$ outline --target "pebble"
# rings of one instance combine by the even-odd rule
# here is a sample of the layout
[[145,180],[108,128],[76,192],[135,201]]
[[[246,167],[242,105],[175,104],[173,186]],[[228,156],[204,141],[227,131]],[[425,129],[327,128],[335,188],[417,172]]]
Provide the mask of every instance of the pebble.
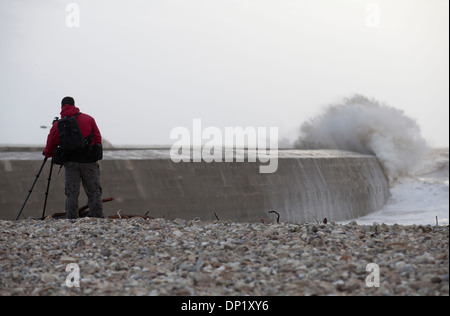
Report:
[[[213,222],[155,219],[112,220],[83,218],[76,221],[57,220],[39,221],[0,221],[0,296],[25,295],[87,295],[192,295],[234,295],[317,295],[362,296],[385,295],[407,296],[412,295],[449,296],[449,227],[387,225],[375,223],[366,227],[353,222],[346,225],[336,224],[241,223],[218,221]],[[70,272],[65,269],[70,264],[77,264],[80,274],[80,288],[71,288],[65,284]],[[365,282],[372,270],[366,270],[371,262],[379,265],[380,281],[379,287],[369,287]]]

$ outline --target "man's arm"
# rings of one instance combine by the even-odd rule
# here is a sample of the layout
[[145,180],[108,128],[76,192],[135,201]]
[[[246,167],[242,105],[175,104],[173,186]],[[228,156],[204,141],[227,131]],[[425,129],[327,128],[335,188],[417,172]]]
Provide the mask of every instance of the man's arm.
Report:
[[59,123],[55,122],[52,127],[49,134],[47,139],[47,143],[45,148],[43,154],[45,157],[49,158],[53,157],[56,149],[59,144],[59,135],[58,124]]
[[102,137],[98,127],[95,121],[95,119],[92,120],[93,124],[92,128],[93,132],[93,143],[96,144],[102,144]]

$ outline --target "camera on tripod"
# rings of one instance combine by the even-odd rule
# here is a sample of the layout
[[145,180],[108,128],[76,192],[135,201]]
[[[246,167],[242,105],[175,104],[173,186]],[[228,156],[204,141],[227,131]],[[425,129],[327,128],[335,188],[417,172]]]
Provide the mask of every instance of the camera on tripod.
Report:
[[[38,172],[35,177],[35,179],[21,208],[21,209],[16,218],[16,222],[19,219],[31,194],[36,183],[48,159],[49,158],[45,157],[41,166]],[[47,202],[52,173],[54,162],[52,158],[52,160],[49,176],[47,180],[48,180],[47,189],[45,195],[45,200],[44,204],[43,213],[41,219],[45,219],[45,213]],[[59,121],[59,117],[54,117],[51,128],[55,123]],[[41,126],[42,129],[45,126]],[[45,128],[47,128],[46,125]]]

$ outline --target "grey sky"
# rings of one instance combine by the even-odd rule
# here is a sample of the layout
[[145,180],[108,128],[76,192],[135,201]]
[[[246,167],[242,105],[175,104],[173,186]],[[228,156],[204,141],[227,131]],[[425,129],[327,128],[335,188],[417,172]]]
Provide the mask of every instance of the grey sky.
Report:
[[[48,133],[40,125],[49,125],[54,116],[59,115],[60,101],[66,95],[73,96],[81,110],[95,117],[104,137],[114,144],[168,144],[171,130],[178,126],[192,127],[193,118],[200,118],[205,126],[280,127],[280,137],[294,137],[301,124],[320,112],[325,106],[357,93],[385,102],[404,111],[420,123],[425,137],[434,145],[449,146],[449,5],[447,0],[143,0],[41,0],[1,0],[0,7],[0,144],[44,144]],[[68,28],[66,7],[71,2],[80,7],[80,28]],[[372,24],[379,9],[379,28]]]

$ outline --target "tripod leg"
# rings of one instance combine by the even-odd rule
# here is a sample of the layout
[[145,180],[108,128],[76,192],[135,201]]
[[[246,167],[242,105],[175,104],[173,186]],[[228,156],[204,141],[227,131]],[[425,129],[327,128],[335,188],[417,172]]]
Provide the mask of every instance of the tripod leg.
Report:
[[41,167],[40,166],[39,172],[38,172],[34,181],[28,193],[26,200],[25,200],[19,213],[17,216],[16,221],[18,220],[21,215],[26,204],[30,196],[37,181],[42,171],[44,166],[48,159],[49,158],[45,157]]
[[49,192],[50,185],[52,174],[54,162],[53,164],[53,159],[52,158],[50,169],[50,173],[49,174],[47,187],[45,195],[45,199],[43,211],[41,219],[44,220],[45,218],[45,214],[47,203],[48,196]]

